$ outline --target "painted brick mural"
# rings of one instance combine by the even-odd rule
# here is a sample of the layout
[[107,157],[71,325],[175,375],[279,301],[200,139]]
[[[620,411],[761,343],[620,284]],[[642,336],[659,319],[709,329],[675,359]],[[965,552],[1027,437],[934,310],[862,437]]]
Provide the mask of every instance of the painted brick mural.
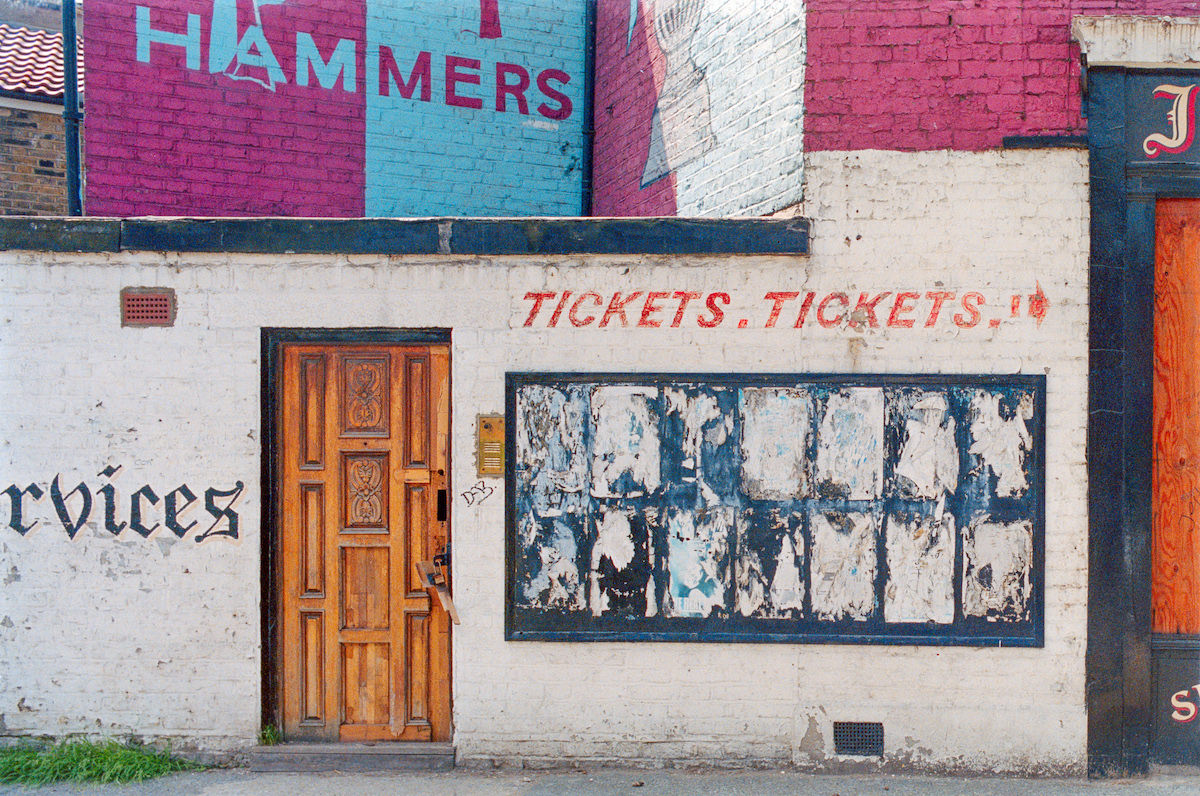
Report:
[[755,215],[769,213],[799,202],[802,196],[803,151],[801,124],[804,65],[804,15],[801,0],[600,0],[598,7],[596,54],[594,214],[599,215]]
[[890,150],[978,150],[1001,146],[1004,136],[1082,134],[1086,128],[1080,109],[1079,46],[1070,41],[1070,25],[1073,15],[1134,14],[1195,15],[1200,9],[1196,0],[940,0],[932,3],[903,0],[807,0],[808,64],[805,115],[805,140],[808,151],[881,149]]
[[94,215],[174,214],[348,216],[579,214],[582,192],[586,30],[584,4],[539,0],[456,0],[450,3],[319,0],[148,0],[139,4],[100,0],[89,4],[84,26],[88,50],[87,212]]
[[446,3],[369,0],[151,0],[133,3],[98,0],[88,4],[87,211],[91,214],[315,215],[320,216],[491,215],[708,216],[763,215],[794,208],[804,197],[804,153],[868,150],[982,150],[1001,146],[1006,136],[1081,135],[1087,127],[1080,110],[1079,48],[1069,38],[1075,14],[1197,14],[1198,0],[807,0],[456,0]]

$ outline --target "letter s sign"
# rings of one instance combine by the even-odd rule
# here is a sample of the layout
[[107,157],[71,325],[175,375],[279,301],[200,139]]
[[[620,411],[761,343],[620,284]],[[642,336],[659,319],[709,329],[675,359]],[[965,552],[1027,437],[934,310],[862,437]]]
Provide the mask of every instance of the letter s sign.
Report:
[[[1171,704],[1174,709],[1171,714],[1171,718],[1178,723],[1188,723],[1195,719],[1197,715],[1197,705],[1187,698],[1192,689],[1186,689],[1173,694],[1171,698]],[[1194,687],[1200,694],[1200,685]]]

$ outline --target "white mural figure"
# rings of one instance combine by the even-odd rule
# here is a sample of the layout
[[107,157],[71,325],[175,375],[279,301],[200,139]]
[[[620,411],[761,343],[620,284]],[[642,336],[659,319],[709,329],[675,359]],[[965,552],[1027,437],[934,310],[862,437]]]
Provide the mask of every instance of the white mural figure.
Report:
[[653,115],[650,143],[641,183],[644,187],[711,150],[716,144],[712,131],[709,90],[704,69],[697,65],[692,54],[693,40],[701,21],[705,0],[647,0],[653,18],[655,33],[666,62],[665,75]]
[[1001,415],[1000,394],[977,391],[971,402],[971,420],[970,429],[973,440],[969,452],[980,457],[997,477],[996,494],[1001,497],[1011,497],[1023,494],[1028,488],[1024,465],[1026,454],[1032,448],[1033,440],[1025,422],[1033,417],[1033,401],[1030,395],[1022,395],[1011,418],[1006,419]]
[[948,416],[948,401],[942,393],[928,392],[912,407],[915,415],[908,418],[905,425],[905,440],[895,472],[896,478],[901,479],[902,491],[909,497],[934,499],[955,492],[958,480],[959,460],[955,436],[956,425],[954,419]]
[[[285,0],[213,0],[209,55],[209,71],[214,74],[221,73],[232,79],[252,81],[274,92],[276,83],[286,83],[284,73],[269,44],[262,27],[261,7],[269,5],[282,5]],[[253,23],[243,32],[239,31],[238,16],[239,6],[252,11]],[[245,73],[246,68],[265,70],[265,78]]]

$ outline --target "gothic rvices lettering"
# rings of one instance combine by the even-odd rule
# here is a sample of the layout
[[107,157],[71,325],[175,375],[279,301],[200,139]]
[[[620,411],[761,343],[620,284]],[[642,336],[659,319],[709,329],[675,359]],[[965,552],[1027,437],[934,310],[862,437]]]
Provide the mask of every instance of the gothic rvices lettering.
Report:
[[[82,481],[65,491],[61,474],[56,474],[45,487],[34,481],[23,486],[14,482],[1,492],[7,499],[9,514],[7,526],[23,536],[43,524],[45,520],[33,517],[34,504],[42,504],[48,494],[53,514],[68,538],[74,539],[96,511],[97,526],[115,537],[130,531],[146,539],[161,527],[181,539],[194,531],[194,541],[198,543],[216,537],[239,538],[239,517],[234,507],[244,491],[245,483],[238,479],[231,488],[221,489],[210,485],[199,495],[185,482],[165,492],[146,483],[130,491],[126,499],[120,495],[113,481],[123,467],[109,464],[97,473],[98,486]],[[103,511],[103,520],[97,517]]]

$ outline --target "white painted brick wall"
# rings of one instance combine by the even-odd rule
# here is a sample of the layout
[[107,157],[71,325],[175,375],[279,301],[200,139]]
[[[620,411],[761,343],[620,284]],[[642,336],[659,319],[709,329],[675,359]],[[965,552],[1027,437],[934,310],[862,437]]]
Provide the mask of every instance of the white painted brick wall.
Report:
[[[811,257],[626,257],[492,258],[0,253],[0,484],[37,482],[48,495],[26,510],[42,524],[24,537],[0,525],[0,734],[133,733],[220,749],[252,744],[260,713],[259,576],[259,327],[453,327],[453,488],[459,493],[475,482],[472,418],[504,409],[504,371],[846,372],[1047,373],[1046,647],[1039,649],[830,645],[504,642],[504,520],[501,490],[482,503],[453,505],[455,597],[464,623],[454,630],[454,719],[460,760],[560,758],[833,764],[833,720],[883,721],[889,761],[930,768],[1083,771],[1085,750],[1087,271],[1086,154],[1074,151],[1026,152],[809,154],[807,215],[814,221]],[[148,540],[105,533],[100,510],[72,542],[54,518],[47,487],[57,472],[68,490],[110,463],[123,465],[119,489],[150,483],[160,495],[185,480],[196,491],[245,481],[240,540],[178,541],[161,529]],[[921,291],[983,292],[1000,326],[960,329],[945,318],[933,328],[792,328],[788,309],[774,329],[762,329],[768,290]],[[721,327],[672,329],[524,327],[528,291],[686,290],[730,292],[733,302]],[[178,290],[180,316],[174,329],[121,329],[116,294],[124,285],[166,285]],[[1039,284],[1051,303],[1044,321],[1008,318],[1007,296],[1033,293]],[[0,495],[0,522],[7,521],[7,499]]]

